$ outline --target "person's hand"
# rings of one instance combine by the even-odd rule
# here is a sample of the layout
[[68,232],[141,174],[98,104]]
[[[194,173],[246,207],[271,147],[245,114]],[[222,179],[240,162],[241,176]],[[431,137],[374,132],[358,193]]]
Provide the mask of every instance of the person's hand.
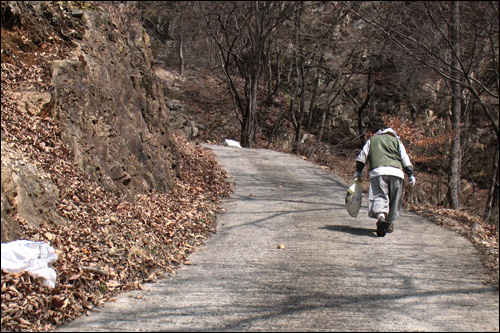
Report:
[[414,187],[416,182],[415,176],[411,175],[409,178],[409,183],[410,183],[412,187]]
[[354,179],[360,181],[361,179],[361,173],[359,172],[355,172]]

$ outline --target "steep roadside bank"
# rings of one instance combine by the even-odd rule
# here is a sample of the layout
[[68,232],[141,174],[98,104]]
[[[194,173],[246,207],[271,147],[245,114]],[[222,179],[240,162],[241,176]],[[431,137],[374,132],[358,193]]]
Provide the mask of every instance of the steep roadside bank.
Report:
[[225,171],[220,168],[209,151],[169,132],[168,113],[160,82],[149,71],[147,36],[139,28],[136,40],[123,36],[106,13],[96,8],[79,8],[81,2],[2,2],[2,128],[2,242],[21,238],[46,242],[55,248],[58,258],[53,266],[58,274],[56,288],[50,289],[26,273],[16,274],[2,271],[2,331],[47,331],[104,303],[119,292],[140,288],[145,281],[153,281],[163,274],[173,272],[185,262],[188,255],[214,232],[215,217],[220,208],[220,202],[231,190]]

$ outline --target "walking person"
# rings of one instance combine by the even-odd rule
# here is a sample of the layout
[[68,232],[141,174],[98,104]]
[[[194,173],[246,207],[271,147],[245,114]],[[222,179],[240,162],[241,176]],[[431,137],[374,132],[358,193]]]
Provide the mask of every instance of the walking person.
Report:
[[387,128],[379,131],[367,141],[356,159],[356,166],[355,179],[361,180],[361,175],[366,163],[369,162],[369,176],[370,182],[368,199],[369,203],[368,207],[369,211],[368,216],[377,219],[377,236],[383,237],[388,233],[393,232],[394,222],[400,214],[402,203],[404,172],[408,175],[410,185],[414,186],[416,181],[413,172],[413,167],[407,154],[404,146],[396,132],[391,128]]

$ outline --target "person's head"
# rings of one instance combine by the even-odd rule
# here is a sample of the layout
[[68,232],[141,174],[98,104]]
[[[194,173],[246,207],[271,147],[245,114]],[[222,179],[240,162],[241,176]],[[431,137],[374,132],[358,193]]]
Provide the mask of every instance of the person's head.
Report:
[[386,134],[391,135],[399,139],[400,137],[398,136],[396,131],[389,127],[378,131],[377,134]]

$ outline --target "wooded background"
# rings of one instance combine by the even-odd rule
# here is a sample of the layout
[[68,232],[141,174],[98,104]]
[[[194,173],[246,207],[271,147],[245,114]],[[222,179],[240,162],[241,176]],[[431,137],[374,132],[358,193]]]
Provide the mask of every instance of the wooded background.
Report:
[[[305,133],[314,135],[316,142],[340,143],[360,147],[370,134],[387,125],[396,129],[407,146],[417,172],[426,171],[445,181],[445,196],[437,199],[439,204],[460,210],[461,179],[488,190],[487,202],[480,208],[486,219],[498,219],[499,149],[498,2],[441,1],[421,2],[381,1],[299,2],[277,1],[186,1],[166,2],[144,1],[115,6],[117,11],[135,11],[154,40],[156,59],[183,74],[186,68],[204,68],[224,77],[232,102],[232,116],[238,120],[241,144],[245,147],[254,147],[258,135],[264,135],[270,144],[283,130],[293,136],[293,152],[299,153]],[[122,29],[128,28],[125,21]]]

